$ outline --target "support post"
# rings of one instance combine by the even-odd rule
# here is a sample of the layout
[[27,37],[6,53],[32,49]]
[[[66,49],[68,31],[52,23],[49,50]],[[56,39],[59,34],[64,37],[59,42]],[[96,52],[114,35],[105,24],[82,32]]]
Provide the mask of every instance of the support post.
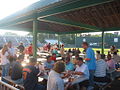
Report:
[[38,22],[36,18],[33,22],[33,57],[36,58],[37,58],[37,34],[38,26]]
[[75,34],[75,48],[77,48],[76,42],[77,34]]
[[104,44],[105,40],[104,35],[104,31],[102,31],[102,54],[104,54]]
[[60,35],[58,33],[58,48],[60,48]]

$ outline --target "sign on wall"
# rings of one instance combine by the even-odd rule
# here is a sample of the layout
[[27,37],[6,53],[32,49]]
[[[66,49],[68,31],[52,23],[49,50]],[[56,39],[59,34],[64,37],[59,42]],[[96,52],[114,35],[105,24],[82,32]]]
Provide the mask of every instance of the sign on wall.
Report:
[[118,42],[118,38],[114,38],[114,42]]
[[87,39],[83,38],[83,42],[86,42],[86,40]]

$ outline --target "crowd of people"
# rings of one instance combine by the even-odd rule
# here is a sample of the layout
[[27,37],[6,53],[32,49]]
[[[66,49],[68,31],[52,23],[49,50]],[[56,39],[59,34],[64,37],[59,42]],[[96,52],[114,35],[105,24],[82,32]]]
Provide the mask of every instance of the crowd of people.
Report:
[[[86,88],[89,90],[93,90],[96,81],[99,82],[109,82],[112,80],[108,77],[107,76],[107,71],[111,69],[115,69],[119,68],[120,58],[120,56],[116,53],[118,53],[118,50],[113,45],[107,55],[103,54],[100,53],[100,51],[96,51],[96,55],[93,49],[88,46],[90,45],[86,42],[82,42],[82,47],[84,50],[83,55],[84,53],[84,57],[82,57],[78,54],[82,53],[80,50],[75,48],[71,50],[71,49],[65,51],[64,46],[63,44],[59,46],[56,44],[52,46],[50,43],[44,46],[43,49],[44,50],[50,52],[48,53],[52,53],[50,55],[46,56],[46,61],[42,63],[37,61],[37,59],[35,58],[33,58],[33,48],[31,43],[27,49],[28,53],[24,53],[26,52],[26,50],[22,42],[20,44],[17,48],[19,52],[19,54],[18,55],[16,49],[12,46],[12,42],[7,42],[9,43],[5,44],[1,50],[0,54],[1,60],[2,74],[2,78],[10,75],[12,80],[16,83],[19,84],[23,84],[25,90],[72,90],[76,90],[76,85],[79,85],[80,88]],[[46,84],[39,83],[38,81],[38,77],[45,76],[45,75],[49,76],[47,78]],[[25,55],[25,54],[29,54],[29,60],[28,64],[24,67],[20,64],[24,61]],[[75,79],[71,77],[73,76],[85,78],[81,83],[78,78],[78,83],[73,85],[72,84],[72,83],[74,80]],[[66,84],[64,81],[65,78],[68,78],[68,82]],[[62,57],[62,59],[58,61],[56,58],[58,57]],[[75,57],[73,61],[72,56],[76,56]],[[9,74],[10,69],[10,67],[12,72],[10,73]]]

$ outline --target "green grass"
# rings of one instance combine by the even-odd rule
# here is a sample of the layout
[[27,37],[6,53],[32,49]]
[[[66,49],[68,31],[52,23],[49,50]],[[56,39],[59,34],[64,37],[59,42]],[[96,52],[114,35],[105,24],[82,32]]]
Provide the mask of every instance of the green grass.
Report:
[[[108,52],[109,51],[111,50],[109,49],[104,49],[104,54],[106,54],[107,56]],[[97,50],[101,51],[101,48],[93,48],[93,49],[96,53]],[[83,48],[79,48],[81,52],[82,50],[83,52]],[[68,50],[70,48],[65,48],[65,50]],[[120,48],[119,50],[118,48],[119,52],[120,50]],[[117,54],[120,54],[120,52],[119,53]],[[72,49],[72,48],[71,47],[71,49]]]

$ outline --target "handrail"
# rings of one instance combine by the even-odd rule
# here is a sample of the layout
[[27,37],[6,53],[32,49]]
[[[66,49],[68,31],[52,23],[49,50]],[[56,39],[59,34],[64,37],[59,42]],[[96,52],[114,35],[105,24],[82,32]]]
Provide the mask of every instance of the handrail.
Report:
[[0,90],[20,90],[16,88],[2,81],[0,81]]

